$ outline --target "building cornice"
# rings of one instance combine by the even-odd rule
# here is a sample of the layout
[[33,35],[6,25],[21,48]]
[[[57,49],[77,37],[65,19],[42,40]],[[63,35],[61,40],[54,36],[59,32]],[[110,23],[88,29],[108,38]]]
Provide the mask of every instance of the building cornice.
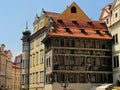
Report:
[[31,41],[38,36],[47,30],[47,26],[46,28],[45,26],[39,30],[31,35],[29,38],[29,41]]

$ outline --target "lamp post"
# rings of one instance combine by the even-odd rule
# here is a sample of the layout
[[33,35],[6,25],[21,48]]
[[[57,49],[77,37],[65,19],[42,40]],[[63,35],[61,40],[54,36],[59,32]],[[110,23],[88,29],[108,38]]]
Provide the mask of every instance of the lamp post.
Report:
[[67,90],[67,88],[69,84],[68,80],[66,76],[66,74],[64,74],[64,81],[61,82],[61,86],[65,88],[62,90]]
[[61,82],[61,86],[65,88],[62,90],[67,90],[67,88],[69,84],[69,82],[67,81],[63,82]]

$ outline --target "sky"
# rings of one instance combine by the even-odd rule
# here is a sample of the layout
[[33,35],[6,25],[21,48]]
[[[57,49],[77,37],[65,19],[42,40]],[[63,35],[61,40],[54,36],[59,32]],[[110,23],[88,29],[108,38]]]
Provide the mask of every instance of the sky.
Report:
[[28,23],[28,27],[31,32],[33,32],[33,23],[36,15],[36,13],[39,17],[42,9],[43,7],[45,11],[49,11],[58,13],[62,13],[67,7],[68,6],[74,1],[75,1],[82,10],[87,14],[90,19],[95,20],[99,20],[99,19],[101,12],[102,8],[103,8],[107,5],[113,2],[115,0],[1,0],[0,3],[0,44],[5,44],[6,46],[5,50],[11,50],[11,51],[13,55],[12,61],[14,61],[15,57],[16,56],[22,53],[22,43],[21,39],[22,37],[22,33],[25,29],[26,25],[26,20]]

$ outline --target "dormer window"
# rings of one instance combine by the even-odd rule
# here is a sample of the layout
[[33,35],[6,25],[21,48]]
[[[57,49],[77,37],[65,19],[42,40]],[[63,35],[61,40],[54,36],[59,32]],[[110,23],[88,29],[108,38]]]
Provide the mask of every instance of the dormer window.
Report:
[[101,26],[105,26],[105,23],[101,22],[100,24]]
[[77,11],[76,12],[76,7],[74,6],[72,7],[71,8],[71,13],[76,13]]
[[73,24],[78,24],[77,21],[73,20],[72,21]]
[[90,21],[86,23],[89,25],[92,26],[92,22]]
[[71,32],[69,28],[64,28],[65,30],[65,32]]
[[111,35],[110,34],[108,30],[106,30],[103,32],[107,35]]
[[79,29],[81,33],[85,33],[85,30],[83,29]]
[[60,19],[56,20],[60,23],[62,23],[64,22]]
[[100,34],[100,30],[95,30],[96,35],[97,34]]

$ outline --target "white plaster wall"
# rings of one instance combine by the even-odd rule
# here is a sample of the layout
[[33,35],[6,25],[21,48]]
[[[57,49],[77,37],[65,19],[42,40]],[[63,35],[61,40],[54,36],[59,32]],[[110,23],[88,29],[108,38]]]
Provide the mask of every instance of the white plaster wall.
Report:
[[[113,45],[112,46],[112,57],[116,56],[117,54],[119,57],[119,67],[117,68],[113,68],[113,81],[115,84],[116,80],[118,80],[119,79],[120,81],[119,77],[120,73],[120,5],[118,8],[117,6],[114,10],[113,8],[112,14],[111,23],[110,32],[112,35],[112,36],[116,34],[118,34],[118,43]],[[116,19],[115,16],[116,11],[118,13],[118,17]],[[112,60],[113,60],[113,59],[112,58]]]
[[[116,22],[120,20],[120,7],[116,7],[114,10],[113,8],[111,20],[111,24],[115,24]],[[115,17],[115,15],[117,12],[117,17]]]
[[120,50],[120,22],[116,23],[112,28],[111,26],[110,32],[112,35],[112,36],[116,34],[118,34],[118,43],[113,45],[112,47],[113,47],[112,53],[113,51],[113,53]]

